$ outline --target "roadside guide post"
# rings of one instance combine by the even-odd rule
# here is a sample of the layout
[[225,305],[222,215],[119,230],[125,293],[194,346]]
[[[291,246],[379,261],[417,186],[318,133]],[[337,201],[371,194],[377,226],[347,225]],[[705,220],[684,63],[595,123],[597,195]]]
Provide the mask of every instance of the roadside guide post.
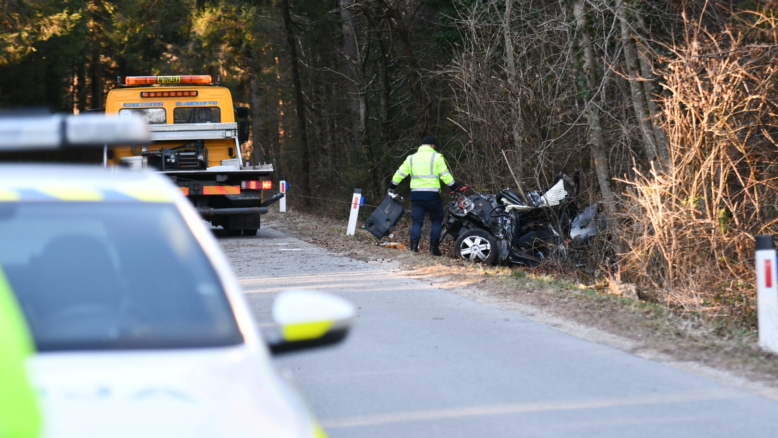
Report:
[[284,195],[279,201],[279,211],[285,213],[286,211],[286,198],[287,182],[283,176],[282,176],[279,183],[280,187],[280,193],[284,194]]
[[756,266],[757,302],[759,343],[760,347],[778,354],[778,278],[775,247],[773,235],[757,235],[756,240],[756,251],[755,258]]
[[352,199],[351,206],[351,210],[348,224],[347,235],[353,235],[355,234],[358,216],[359,207],[362,205],[362,200],[361,189],[355,189]]

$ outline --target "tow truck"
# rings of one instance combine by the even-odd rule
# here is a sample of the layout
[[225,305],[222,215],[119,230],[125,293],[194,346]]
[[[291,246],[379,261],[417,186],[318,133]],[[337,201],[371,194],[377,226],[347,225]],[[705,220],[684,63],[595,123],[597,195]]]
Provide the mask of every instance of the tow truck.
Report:
[[190,200],[202,217],[216,226],[221,226],[231,235],[254,236],[260,227],[261,215],[267,213],[269,205],[284,197],[280,193],[268,199],[264,199],[264,191],[272,189],[273,164],[253,164],[242,158],[240,146],[249,138],[248,108],[234,105],[230,91],[219,84],[220,76],[202,75],[183,76],[119,76],[117,87],[109,91],[104,112],[121,116],[134,115],[140,116],[148,123],[152,142],[149,146],[136,145],[114,146],[106,149],[103,161],[106,166],[124,166],[134,168],[151,168],[168,176]]

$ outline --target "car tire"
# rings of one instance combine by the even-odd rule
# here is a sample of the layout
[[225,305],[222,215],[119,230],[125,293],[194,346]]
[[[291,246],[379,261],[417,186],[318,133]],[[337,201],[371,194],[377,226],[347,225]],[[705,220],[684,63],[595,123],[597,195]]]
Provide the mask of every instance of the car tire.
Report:
[[243,229],[242,232],[243,236],[256,236],[258,232],[258,229]]
[[456,257],[475,262],[493,265],[497,264],[500,258],[498,242],[496,238],[490,233],[484,230],[478,229],[467,230],[461,233],[454,246],[454,253]]

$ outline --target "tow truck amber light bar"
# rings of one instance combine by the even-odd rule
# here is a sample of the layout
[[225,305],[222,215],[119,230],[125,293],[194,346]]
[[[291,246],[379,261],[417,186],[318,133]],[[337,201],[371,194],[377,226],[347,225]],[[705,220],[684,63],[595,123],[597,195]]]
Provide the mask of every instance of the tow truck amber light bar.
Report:
[[173,84],[187,84],[210,85],[216,85],[219,81],[219,76],[216,76],[215,81],[211,75],[192,75],[188,76],[136,76],[118,77],[117,82],[121,85],[129,86],[146,85]]
[[196,91],[157,91],[153,92],[141,92],[141,97],[144,98],[172,97],[178,97],[185,96],[196,97],[199,93]]
[[241,189],[258,190],[272,190],[272,181],[267,180],[263,181],[252,180],[250,181],[245,181],[241,182]]

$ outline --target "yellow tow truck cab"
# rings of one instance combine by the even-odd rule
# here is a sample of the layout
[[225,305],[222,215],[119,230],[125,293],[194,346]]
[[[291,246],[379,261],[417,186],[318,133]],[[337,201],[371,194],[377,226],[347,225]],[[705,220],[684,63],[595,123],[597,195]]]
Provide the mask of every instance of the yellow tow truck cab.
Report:
[[117,88],[110,90],[107,96],[105,110],[107,114],[138,115],[148,121],[152,143],[146,146],[132,145],[113,147],[107,150],[104,163],[109,166],[127,166],[133,168],[152,168],[169,176],[190,200],[205,219],[235,235],[255,235],[260,226],[260,215],[266,212],[269,205],[281,198],[281,193],[264,201],[263,190],[271,190],[273,168],[271,164],[253,165],[241,157],[240,144],[248,140],[249,134],[248,108],[234,105],[230,91],[219,85],[219,78],[208,75],[185,76],[137,76],[119,77]]

